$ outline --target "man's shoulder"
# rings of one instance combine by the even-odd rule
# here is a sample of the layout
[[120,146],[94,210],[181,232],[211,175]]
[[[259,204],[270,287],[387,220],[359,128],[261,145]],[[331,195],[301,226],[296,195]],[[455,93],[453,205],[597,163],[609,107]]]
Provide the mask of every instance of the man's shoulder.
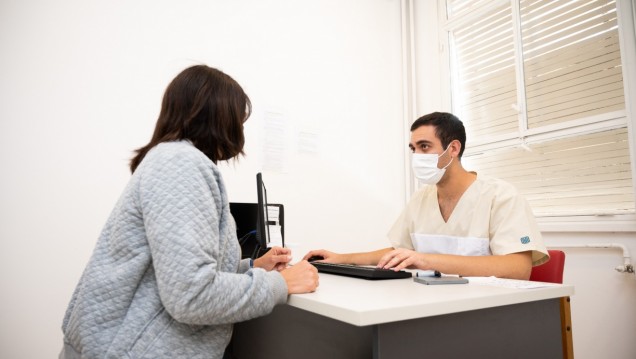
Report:
[[413,198],[421,198],[432,195],[437,193],[437,189],[436,185],[422,185],[422,186],[418,188],[415,192],[413,196]]
[[517,188],[511,183],[505,180],[498,178],[479,174],[476,179],[476,183],[479,187],[481,192],[491,192],[495,194],[502,194],[517,195],[519,192]]
[[485,184],[492,185],[503,185],[512,186],[509,182],[500,178],[487,175],[479,174],[478,175],[476,180]]

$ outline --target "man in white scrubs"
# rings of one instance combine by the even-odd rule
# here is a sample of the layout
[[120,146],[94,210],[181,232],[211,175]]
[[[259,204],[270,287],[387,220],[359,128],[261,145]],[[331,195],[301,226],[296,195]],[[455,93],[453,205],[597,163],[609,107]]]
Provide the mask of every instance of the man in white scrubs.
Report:
[[421,117],[412,124],[409,146],[413,153],[412,160],[414,174],[424,186],[416,192],[389,232],[388,237],[392,247],[370,252],[340,254],[324,250],[310,251],[303,259],[315,256],[323,257],[324,262],[375,265],[381,268],[435,270],[443,273],[467,276],[494,276],[502,278],[528,279],[533,265],[538,265],[548,260],[548,254],[530,207],[526,201],[511,184],[467,171],[462,167],[461,160],[466,140],[465,130],[461,121],[453,114],[436,112]]

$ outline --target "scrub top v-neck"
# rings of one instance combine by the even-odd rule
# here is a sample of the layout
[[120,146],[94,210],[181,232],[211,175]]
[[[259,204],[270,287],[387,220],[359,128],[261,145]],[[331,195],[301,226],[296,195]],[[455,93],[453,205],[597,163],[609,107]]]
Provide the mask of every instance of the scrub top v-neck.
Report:
[[532,212],[526,200],[509,183],[493,178],[479,175],[460,198],[447,221],[443,219],[437,198],[437,187],[433,185],[426,186],[415,193],[387,235],[391,243],[396,248],[414,249],[419,252],[464,255],[501,255],[532,250],[533,264],[538,265],[548,259],[547,252]]

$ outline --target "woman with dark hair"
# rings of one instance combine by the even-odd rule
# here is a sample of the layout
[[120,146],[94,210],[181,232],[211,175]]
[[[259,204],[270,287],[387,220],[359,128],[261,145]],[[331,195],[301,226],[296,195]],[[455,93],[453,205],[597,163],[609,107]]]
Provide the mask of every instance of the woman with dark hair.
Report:
[[139,148],[130,163],[132,177],[111,214],[99,238],[92,256],[75,290],[63,321],[64,345],[60,358],[221,358],[231,337],[232,324],[270,313],[275,305],[285,303],[288,294],[314,291],[318,284],[317,270],[304,260],[289,268],[290,253],[288,249],[276,247],[254,261],[242,260],[225,188],[217,162],[232,159],[242,153],[244,143],[243,124],[250,115],[251,105],[249,99],[237,82],[221,71],[202,65],[186,68],[167,87],[152,139],[146,146]]

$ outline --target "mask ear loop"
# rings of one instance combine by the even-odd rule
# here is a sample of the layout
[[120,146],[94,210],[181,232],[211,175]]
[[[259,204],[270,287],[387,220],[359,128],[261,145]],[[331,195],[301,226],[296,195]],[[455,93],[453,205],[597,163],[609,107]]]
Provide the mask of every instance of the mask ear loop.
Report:
[[449,167],[453,160],[453,157],[451,157],[451,159],[449,163],[445,166],[441,169],[444,170],[448,167]]
[[438,154],[438,158],[439,158],[445,154],[448,150],[450,147],[450,143],[445,150],[439,155]]
[[[448,147],[437,157],[440,158],[445,154],[443,153],[446,153],[450,147],[451,143],[456,140],[454,140],[446,146]],[[447,165],[440,169],[444,170],[452,163],[453,159],[452,155],[451,158],[451,159]]]

